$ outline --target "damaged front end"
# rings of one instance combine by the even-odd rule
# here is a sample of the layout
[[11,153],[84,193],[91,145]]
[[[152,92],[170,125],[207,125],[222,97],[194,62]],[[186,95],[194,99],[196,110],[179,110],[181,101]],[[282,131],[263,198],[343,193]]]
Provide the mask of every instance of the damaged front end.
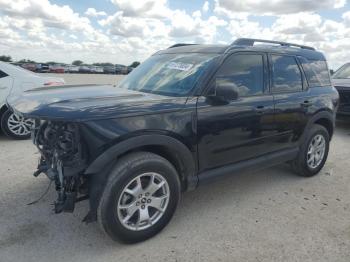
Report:
[[45,173],[50,180],[54,182],[56,190],[58,195],[54,205],[56,213],[65,212],[73,212],[76,202],[88,198],[88,178],[82,175],[87,165],[87,153],[82,142],[82,138],[79,131],[79,125],[75,123],[71,123],[55,121],[50,121],[36,120],[32,133],[32,138],[34,143],[37,147],[41,154],[38,166],[38,170],[33,175],[37,176],[41,173]]

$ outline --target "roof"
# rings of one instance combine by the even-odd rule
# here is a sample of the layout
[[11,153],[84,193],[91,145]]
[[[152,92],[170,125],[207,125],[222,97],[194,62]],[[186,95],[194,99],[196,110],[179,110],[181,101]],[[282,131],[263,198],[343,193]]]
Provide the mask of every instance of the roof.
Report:
[[[275,53],[286,54],[290,54],[305,57],[312,60],[325,60],[324,55],[320,52],[311,47],[283,42],[272,41],[253,39],[239,39],[230,45],[215,45],[193,44],[177,44],[167,49],[157,52],[157,54],[164,54],[187,53],[215,53],[219,54],[230,53],[236,51],[255,51]],[[254,45],[254,42],[261,42],[265,44]]]

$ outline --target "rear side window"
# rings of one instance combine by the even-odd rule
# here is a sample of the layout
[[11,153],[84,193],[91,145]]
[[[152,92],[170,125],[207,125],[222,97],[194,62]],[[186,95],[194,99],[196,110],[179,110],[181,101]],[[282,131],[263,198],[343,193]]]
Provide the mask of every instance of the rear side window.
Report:
[[302,81],[302,77],[300,69],[294,57],[290,56],[275,55],[271,55],[272,65],[272,84],[274,92],[292,92],[301,91],[303,86]]
[[331,85],[331,82],[327,64],[326,61],[320,60],[310,60],[300,56],[299,60],[300,60],[305,73],[306,78],[310,87],[324,86],[328,86]]
[[0,70],[0,78],[2,78],[8,76],[6,73]]
[[230,86],[237,91],[240,96],[248,96],[259,95],[263,93],[264,83],[264,69],[263,56],[259,54],[234,54],[227,58],[224,63],[220,68],[217,74],[216,81],[224,82],[225,84]]

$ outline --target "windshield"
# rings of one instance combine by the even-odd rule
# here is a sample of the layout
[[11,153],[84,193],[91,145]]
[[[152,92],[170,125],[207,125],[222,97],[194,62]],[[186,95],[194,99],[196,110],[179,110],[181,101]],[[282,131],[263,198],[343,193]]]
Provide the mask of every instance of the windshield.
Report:
[[350,79],[350,64],[347,64],[341,67],[341,68],[337,70],[333,76],[333,78],[338,79]]
[[200,76],[208,66],[211,60],[218,55],[216,54],[209,54],[189,53],[187,54],[170,54],[154,55],[145,61],[120,82],[119,87],[144,92],[171,96],[186,96],[192,89]]

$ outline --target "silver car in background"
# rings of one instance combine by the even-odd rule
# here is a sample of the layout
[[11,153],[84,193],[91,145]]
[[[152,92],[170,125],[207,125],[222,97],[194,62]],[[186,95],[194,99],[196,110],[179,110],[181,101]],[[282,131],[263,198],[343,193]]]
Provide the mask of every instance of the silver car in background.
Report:
[[66,82],[61,78],[53,77],[48,77],[37,74],[20,67],[0,61],[0,111],[1,129],[5,135],[17,139],[26,139],[30,137],[30,129],[32,121],[28,119],[25,119],[9,110],[6,104],[6,100],[8,96],[22,92],[27,90],[45,86],[51,86],[62,85]]

